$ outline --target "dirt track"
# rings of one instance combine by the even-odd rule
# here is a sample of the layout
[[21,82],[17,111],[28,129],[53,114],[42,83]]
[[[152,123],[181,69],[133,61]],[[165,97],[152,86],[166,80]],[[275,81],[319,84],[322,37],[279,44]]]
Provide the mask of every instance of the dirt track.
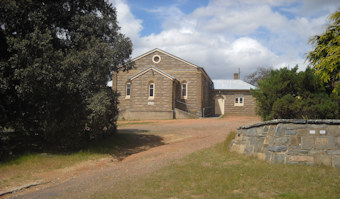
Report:
[[130,155],[120,161],[112,158],[106,158],[92,162],[88,162],[77,165],[72,168],[64,169],[64,172],[53,173],[42,177],[45,181],[50,181],[50,183],[38,186],[7,196],[12,198],[86,198],[92,194],[109,188],[127,178],[137,176],[149,174],[191,153],[201,149],[209,147],[223,141],[229,132],[240,126],[260,121],[255,117],[228,117],[221,119],[217,118],[203,119],[179,120],[169,120],[151,121],[151,123],[145,124],[126,125],[119,128],[121,133],[128,132],[135,133],[139,136],[148,136],[153,143],[144,146],[144,151]]

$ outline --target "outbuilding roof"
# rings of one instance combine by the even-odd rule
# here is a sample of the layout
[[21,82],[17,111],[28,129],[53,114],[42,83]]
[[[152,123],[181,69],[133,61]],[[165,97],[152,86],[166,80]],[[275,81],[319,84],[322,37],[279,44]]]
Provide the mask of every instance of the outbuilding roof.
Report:
[[244,80],[236,79],[230,79],[226,80],[213,80],[214,85],[214,89],[217,90],[246,90],[255,89],[256,87],[248,83],[243,81]]

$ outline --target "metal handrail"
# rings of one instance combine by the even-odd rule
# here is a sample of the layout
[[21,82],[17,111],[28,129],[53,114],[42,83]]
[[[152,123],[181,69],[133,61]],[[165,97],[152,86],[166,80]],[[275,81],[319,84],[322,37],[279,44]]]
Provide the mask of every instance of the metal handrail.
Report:
[[[186,111],[187,112],[192,113],[190,114],[195,114],[195,116],[198,112],[199,117],[202,117],[202,111],[200,110],[201,109],[193,105],[188,104],[184,102],[177,100],[175,101],[177,102],[185,105]],[[189,112],[188,107],[190,107],[197,110],[197,112],[190,111]]]

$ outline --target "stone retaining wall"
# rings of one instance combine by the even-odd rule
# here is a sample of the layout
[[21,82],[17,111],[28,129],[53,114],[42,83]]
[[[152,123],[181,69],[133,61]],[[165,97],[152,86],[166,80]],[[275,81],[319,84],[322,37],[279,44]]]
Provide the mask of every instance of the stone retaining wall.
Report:
[[279,120],[273,120],[248,126],[240,127],[231,147],[233,151],[256,156],[261,159],[274,163],[303,164],[313,165],[314,164],[332,166],[338,168],[340,167],[340,120],[293,120],[281,119]]

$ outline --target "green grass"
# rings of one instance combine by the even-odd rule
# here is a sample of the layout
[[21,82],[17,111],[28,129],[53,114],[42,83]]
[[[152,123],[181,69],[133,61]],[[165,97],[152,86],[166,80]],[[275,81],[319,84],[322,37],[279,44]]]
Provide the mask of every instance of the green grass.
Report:
[[105,157],[105,155],[103,154],[94,153],[90,151],[79,151],[69,154],[65,155],[59,154],[26,154],[7,162],[0,164],[0,173],[2,173],[1,181],[3,186],[12,185],[18,183],[25,180],[34,180],[36,179],[34,175],[43,172],[51,170],[56,169],[64,168],[75,164],[82,161],[92,160],[98,158]]
[[225,145],[230,143],[226,141],[225,143],[195,153],[181,160],[146,177],[139,177],[120,182],[103,192],[96,193],[90,197],[95,198],[137,198],[178,198],[340,198],[340,170],[335,168],[301,165],[292,165],[272,164],[250,157],[227,151]]
[[0,186],[9,186],[20,185],[22,181],[36,180],[37,174],[47,171],[69,167],[81,162],[114,156],[116,158],[122,158],[127,155],[126,151],[133,154],[136,150],[140,150],[141,146],[147,147],[151,147],[163,144],[162,139],[158,136],[144,133],[146,132],[130,131],[125,131],[123,130],[115,135],[96,141],[88,146],[84,146],[81,150],[73,152],[58,154],[41,153],[33,154],[28,153],[8,161],[4,162],[0,162]]

